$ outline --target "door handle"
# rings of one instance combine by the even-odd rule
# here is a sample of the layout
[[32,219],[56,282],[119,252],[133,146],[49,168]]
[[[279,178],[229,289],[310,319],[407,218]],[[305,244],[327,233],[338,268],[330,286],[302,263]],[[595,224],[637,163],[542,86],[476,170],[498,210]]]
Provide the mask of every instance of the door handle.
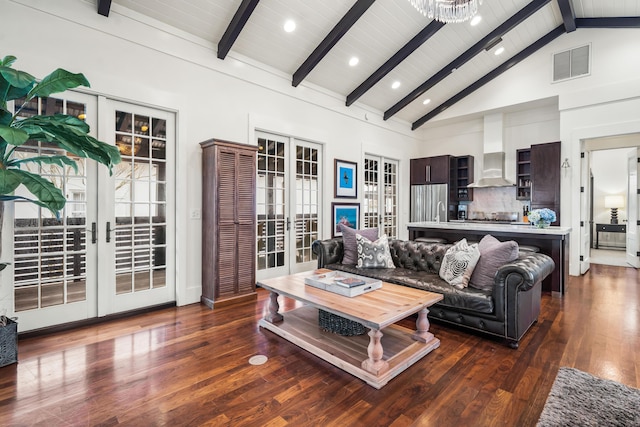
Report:
[[96,222],[92,222],[91,227],[91,240],[92,244],[95,244],[97,241],[97,226]]
[[431,167],[430,165],[426,165],[425,168],[425,174],[426,182],[431,182]]
[[289,217],[287,217],[286,222],[286,230],[289,231],[290,229],[291,222]]
[[109,243],[110,241],[110,232],[111,234],[110,222],[107,222],[106,225],[106,242]]

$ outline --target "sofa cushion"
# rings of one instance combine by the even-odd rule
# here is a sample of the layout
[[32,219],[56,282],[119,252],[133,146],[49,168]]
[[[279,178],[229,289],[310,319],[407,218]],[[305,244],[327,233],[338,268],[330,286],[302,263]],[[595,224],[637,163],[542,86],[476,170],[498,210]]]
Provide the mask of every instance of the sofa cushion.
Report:
[[447,250],[439,272],[440,277],[456,288],[461,289],[466,287],[477,263],[480,257],[480,252],[477,244],[468,245],[466,239],[463,238]]
[[343,256],[342,263],[345,264],[355,265],[358,260],[357,244],[356,239],[356,234],[363,236],[372,241],[375,241],[378,237],[378,229],[376,228],[357,230],[339,223],[339,227],[342,232],[343,242]]
[[396,268],[390,254],[387,236],[388,235],[384,234],[374,242],[361,235],[356,233],[356,237],[358,254],[357,268]]
[[494,278],[497,271],[500,267],[518,258],[518,244],[514,241],[509,241],[501,242],[491,235],[485,235],[479,244],[480,258],[474,270],[469,283],[469,286],[480,290],[491,291],[494,285]]

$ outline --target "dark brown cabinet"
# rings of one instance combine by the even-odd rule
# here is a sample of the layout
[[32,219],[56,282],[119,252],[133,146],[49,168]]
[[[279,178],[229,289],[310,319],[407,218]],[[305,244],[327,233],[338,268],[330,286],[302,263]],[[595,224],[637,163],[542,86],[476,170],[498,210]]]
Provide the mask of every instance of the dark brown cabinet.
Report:
[[531,146],[531,209],[549,208],[556,212],[557,221],[551,225],[560,225],[560,200],[561,146],[560,142],[551,142],[553,143],[537,144]]
[[212,309],[215,304],[236,302],[256,298],[255,283],[256,237],[256,147],[213,139],[200,143],[203,151],[202,218],[202,302]]
[[450,175],[450,162],[451,156],[447,155],[439,156],[413,159],[410,160],[410,185],[449,183]]
[[474,156],[466,156],[453,157],[452,161],[452,178],[450,184],[453,190],[452,195],[454,201],[473,201],[473,189],[466,187],[474,181]]

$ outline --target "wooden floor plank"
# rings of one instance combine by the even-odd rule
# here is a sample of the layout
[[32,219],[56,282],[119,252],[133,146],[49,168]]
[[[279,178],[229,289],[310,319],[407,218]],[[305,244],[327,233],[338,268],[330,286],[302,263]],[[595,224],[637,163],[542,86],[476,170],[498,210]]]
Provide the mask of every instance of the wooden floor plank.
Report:
[[[570,366],[638,388],[640,384],[640,322],[634,321],[639,318],[640,289],[637,269],[594,265],[584,277],[571,277],[564,298],[543,294],[541,314],[516,351],[497,340],[433,322],[430,330],[442,341],[440,346],[379,390],[256,325],[268,310],[268,292],[260,290],[256,301],[211,310],[199,304],[177,307],[19,341],[19,363],[0,368],[0,426],[62,425],[83,426],[150,425],[271,426],[338,426],[501,425],[535,426],[560,366]],[[249,357],[260,354],[269,357],[265,365],[249,365]],[[291,310],[301,305],[290,300],[281,301],[281,310]],[[398,322],[406,328],[415,328],[415,317]]]

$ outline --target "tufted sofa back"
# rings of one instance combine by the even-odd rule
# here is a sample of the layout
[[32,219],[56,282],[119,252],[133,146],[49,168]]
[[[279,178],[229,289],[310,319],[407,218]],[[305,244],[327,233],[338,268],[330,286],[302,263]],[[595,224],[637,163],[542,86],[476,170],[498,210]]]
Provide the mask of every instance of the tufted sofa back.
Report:
[[440,269],[441,263],[447,250],[453,245],[449,244],[421,242],[392,239],[389,243],[391,255],[394,263],[397,267],[420,271],[429,271],[427,272],[438,274]]

